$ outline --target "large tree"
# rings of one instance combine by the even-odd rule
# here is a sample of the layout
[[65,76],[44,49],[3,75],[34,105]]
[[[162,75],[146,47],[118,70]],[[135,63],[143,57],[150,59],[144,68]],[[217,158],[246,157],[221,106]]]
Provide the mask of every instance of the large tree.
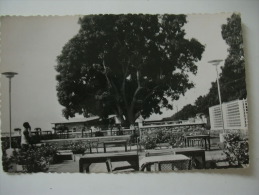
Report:
[[[226,102],[234,100],[246,98],[247,95],[245,79],[245,65],[243,45],[242,31],[241,18],[239,14],[234,14],[229,18],[227,19],[227,23],[222,25],[222,32],[221,30],[222,37],[226,42],[228,46],[228,55],[222,68],[222,71],[219,77],[220,88],[221,92],[221,97],[223,102]],[[209,116],[209,107],[219,104],[219,100],[216,81],[211,83],[212,84],[208,94],[204,95],[205,96],[200,96],[196,99],[194,107],[196,107],[197,112],[201,112]],[[170,118],[174,119],[178,117],[176,116],[181,116],[182,112],[186,114],[186,117],[191,117],[193,114],[193,112],[186,112],[186,110],[181,110]]]
[[189,104],[185,105],[179,112],[175,113],[172,117],[166,119],[169,120],[186,120],[191,117],[195,117],[197,113],[197,107],[193,105]]
[[189,89],[194,86],[187,76],[189,72],[196,74],[197,68],[195,63],[201,59],[204,50],[204,46],[194,39],[186,39],[183,27],[186,22],[186,15],[91,15],[79,18],[79,23],[81,27],[77,35],[70,40],[63,48],[61,55],[58,56],[58,62],[56,69],[59,74],[56,76],[58,82],[57,89],[57,93],[60,104],[64,106],[63,115],[67,118],[74,117],[76,113],[87,115],[91,114],[96,115],[106,118],[108,114],[116,114],[122,123],[133,124],[140,115],[145,118],[150,116],[153,113],[161,113],[161,108],[173,109],[168,100],[176,100]]
[[229,18],[227,20],[227,24],[222,25],[222,36],[228,45],[229,46],[228,51],[228,55],[222,68],[222,71],[220,79],[222,98],[223,101],[229,101],[233,100],[246,98],[247,95],[245,77],[245,65],[243,45],[242,29],[241,18],[239,14],[234,14]]

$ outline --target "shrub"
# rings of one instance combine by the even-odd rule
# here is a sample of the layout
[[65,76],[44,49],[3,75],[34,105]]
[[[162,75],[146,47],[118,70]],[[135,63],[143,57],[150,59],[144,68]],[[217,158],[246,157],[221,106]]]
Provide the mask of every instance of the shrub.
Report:
[[173,133],[169,131],[158,130],[158,131],[150,133],[145,135],[140,142],[141,146],[142,144],[145,149],[153,149],[160,143],[169,143],[172,147],[176,148],[177,147],[182,147],[184,146],[184,142],[182,138],[183,137],[183,133]]
[[84,154],[84,152],[90,147],[86,144],[88,143],[78,142],[70,142],[70,143],[62,145],[59,149],[62,150],[70,150],[75,154]]
[[173,148],[182,147],[184,147],[183,133],[177,133],[176,135],[176,133],[172,135],[170,140],[169,143]]
[[156,143],[169,143],[172,136],[172,133],[170,132],[160,130],[155,133],[156,137]]
[[139,133],[136,131],[134,131],[133,134],[130,135],[130,143],[137,143],[137,140],[139,136]]
[[249,147],[248,140],[247,138],[243,138],[239,135],[241,134],[226,134],[225,137],[225,148],[223,152],[225,153],[228,161],[230,165],[236,165],[249,164],[249,156],[248,151],[249,153]]
[[[1,137],[2,152],[5,153],[6,149],[10,148],[10,146],[9,137]],[[12,137],[11,142],[12,148],[20,148],[21,144],[21,137]]]
[[3,153],[2,157],[2,161],[3,169],[6,173],[7,172],[12,168],[12,164],[13,162],[12,158],[8,158],[6,154]]
[[154,137],[151,135],[146,135],[140,142],[141,145],[146,149],[154,149],[156,146],[156,137]]
[[3,156],[3,162],[4,170],[7,171],[9,170],[12,163],[23,165],[24,171],[29,173],[38,172],[45,172],[48,170],[50,163],[52,163],[57,150],[54,146],[48,145],[42,145],[44,146],[36,147],[28,146],[28,148],[23,148],[14,150],[13,155],[10,157]]

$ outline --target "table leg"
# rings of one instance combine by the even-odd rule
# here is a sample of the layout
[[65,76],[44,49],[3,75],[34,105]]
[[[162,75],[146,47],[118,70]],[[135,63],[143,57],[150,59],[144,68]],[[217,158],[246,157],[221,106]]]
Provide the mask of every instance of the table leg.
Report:
[[205,170],[206,166],[205,153],[204,151],[202,154],[202,161],[203,167]]
[[90,171],[90,167],[91,163],[84,163],[80,158],[79,163],[79,172],[82,173],[84,172],[89,173]]
[[83,171],[83,164],[80,158],[79,163],[79,172],[82,173]]
[[106,144],[104,143],[103,145],[104,149],[104,153],[106,153]]
[[90,172],[90,167],[91,163],[86,163],[85,166],[85,172],[88,173]]
[[205,152],[207,149],[207,145],[206,138],[204,138],[205,146]]
[[125,152],[127,152],[127,143],[125,143]]
[[137,157],[136,159],[128,160],[127,162],[131,165],[134,170],[139,171],[139,160]]
[[210,137],[208,137],[208,145],[210,151]]

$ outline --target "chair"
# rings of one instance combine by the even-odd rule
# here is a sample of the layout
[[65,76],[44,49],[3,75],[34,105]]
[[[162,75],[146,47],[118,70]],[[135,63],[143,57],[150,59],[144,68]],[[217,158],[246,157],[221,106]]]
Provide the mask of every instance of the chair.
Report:
[[107,159],[105,163],[106,163],[107,171],[110,172],[134,172],[135,170],[130,165],[128,166],[117,167],[113,169],[112,164],[110,159]]
[[91,154],[93,152],[92,149],[95,148],[98,154],[99,140],[100,139],[98,139],[94,140],[88,141],[90,152]]
[[146,163],[141,166],[141,171],[169,171],[186,170],[190,170],[191,168],[191,159],[189,158],[185,159],[177,160],[169,160],[163,161],[163,160],[155,162]]
[[159,162],[158,165],[158,171],[170,171],[174,170],[172,171],[183,170],[190,170],[190,160],[182,160],[180,161],[163,162]]

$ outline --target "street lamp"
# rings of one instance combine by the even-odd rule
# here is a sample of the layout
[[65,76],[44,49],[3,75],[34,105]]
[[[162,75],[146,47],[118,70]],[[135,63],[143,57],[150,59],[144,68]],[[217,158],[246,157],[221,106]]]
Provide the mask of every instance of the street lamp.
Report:
[[218,74],[218,68],[217,70],[218,65],[224,60],[218,59],[216,60],[212,60],[207,62],[210,63],[215,66],[216,70],[217,78],[217,83],[218,93],[220,106],[222,121],[223,129],[223,133],[225,133],[224,122],[223,113],[222,104],[221,97],[220,88]]
[[18,74],[19,73],[11,72],[5,72],[1,74],[4,75],[9,79],[9,117],[10,121],[8,122],[10,122],[9,126],[10,124],[9,128],[10,126],[10,138],[9,136],[10,149],[11,151],[11,128],[12,130],[11,125],[11,80],[14,76]]

